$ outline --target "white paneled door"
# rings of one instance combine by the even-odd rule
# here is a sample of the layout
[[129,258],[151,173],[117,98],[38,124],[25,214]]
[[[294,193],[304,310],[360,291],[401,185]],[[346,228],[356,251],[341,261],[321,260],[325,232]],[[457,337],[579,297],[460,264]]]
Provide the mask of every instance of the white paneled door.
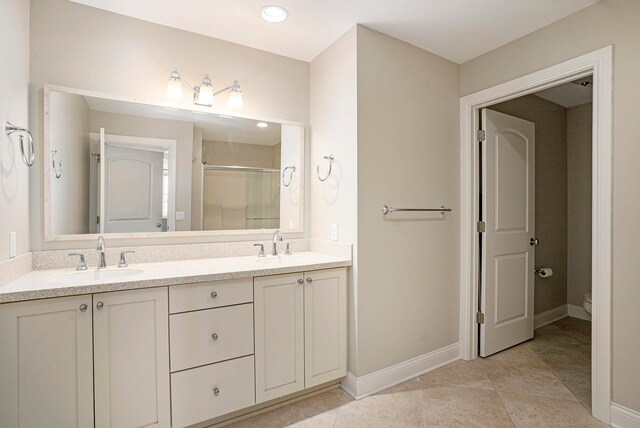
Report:
[[347,354],[347,284],[346,269],[340,268],[305,273],[304,305],[305,325],[305,389],[314,386],[346,376]]
[[163,152],[153,149],[128,147],[124,147],[112,144],[105,144],[106,153],[104,165],[104,232],[161,232],[163,219],[162,213],[163,195]]
[[300,273],[254,278],[255,342],[256,393],[256,402],[260,403],[302,390],[305,386],[304,349],[304,275]]
[[480,326],[480,355],[485,357],[532,338],[534,321],[534,268],[535,232],[534,228],[535,202],[535,125],[527,121],[490,110],[482,109],[482,124],[487,136],[483,144],[482,213],[486,232],[482,234],[480,304],[484,319]]
[[0,426],[4,428],[35,427],[92,427],[94,422],[93,402],[92,329],[91,295],[78,296],[13,303],[0,305]]
[[166,428],[170,427],[169,349],[168,324],[168,291],[165,287],[94,294],[93,299],[95,418],[95,428],[122,427],[149,427]]

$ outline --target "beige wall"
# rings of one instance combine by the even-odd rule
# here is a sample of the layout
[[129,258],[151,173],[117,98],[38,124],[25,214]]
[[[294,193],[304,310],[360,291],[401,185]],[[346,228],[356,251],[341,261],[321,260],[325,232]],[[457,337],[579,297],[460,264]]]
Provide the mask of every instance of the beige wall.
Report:
[[613,246],[612,274],[613,342],[613,401],[640,412],[640,389],[638,383],[640,372],[637,357],[640,353],[640,337],[637,333],[640,317],[637,305],[640,300],[640,288],[637,284],[640,277],[640,248],[637,244],[640,227],[636,217],[640,207],[640,146],[637,142],[640,131],[637,102],[640,97],[640,86],[637,81],[640,74],[640,56],[637,51],[640,44],[640,2],[636,0],[605,0],[542,29],[461,65],[461,94],[465,95],[512,79],[609,45],[614,45],[613,142]]
[[[459,68],[456,64],[393,38],[360,26],[358,30],[358,210],[358,271],[357,298],[358,358],[356,375],[360,376],[442,348],[458,342],[459,310],[459,183],[458,116]],[[400,207],[451,207],[454,212],[443,215],[436,213],[405,215],[398,213],[383,217],[379,209],[385,204]]]
[[591,211],[592,203],[592,104],[588,103],[567,109],[567,146],[568,194],[568,230],[567,277],[567,300],[569,304],[582,306],[585,292],[591,291],[591,239],[592,215]]
[[489,107],[493,110],[523,119],[535,123],[535,193],[535,234],[540,244],[535,250],[535,267],[552,267],[554,275],[548,278],[535,277],[535,314],[541,313],[567,303],[567,109],[552,102],[533,95],[522,97]]
[[[240,166],[262,168],[276,168],[274,162],[273,146],[215,141],[208,141],[206,140],[202,142],[202,161],[207,163],[207,165]],[[278,158],[280,154],[278,151]]]
[[111,135],[119,135],[148,138],[170,139],[176,141],[176,210],[185,212],[185,221],[176,221],[176,231],[191,231],[191,200],[192,166],[193,134],[194,130],[192,122],[124,115],[92,110],[91,115],[91,132],[99,133],[101,128],[105,128],[105,133]]
[[[29,0],[6,0],[3,4],[0,20],[0,54],[3,60],[0,70],[0,126],[3,126],[5,121],[9,121],[18,126],[28,127],[29,35]],[[9,232],[16,232],[17,244],[17,256],[26,253],[30,250],[29,235],[29,169],[23,162],[20,154],[19,139],[16,135],[10,140],[4,132],[0,133],[0,262],[9,258]],[[41,168],[43,164],[39,156],[32,169]]]
[[[64,0],[32,0],[31,29],[31,52],[30,121],[35,130],[39,148],[38,157],[42,156],[43,95],[42,86],[47,83],[90,90],[127,97],[134,97],[160,103],[165,103],[166,83],[172,68],[177,67],[184,78],[195,85],[206,72],[212,76],[215,88],[222,88],[236,78],[241,83],[245,101],[243,114],[307,123],[309,119],[309,63],[291,59],[231,43],[111,13]],[[31,173],[31,215],[32,244],[35,249],[70,248],[84,248],[94,245],[85,242],[43,243],[42,186],[41,165],[36,164]],[[191,242],[238,239],[234,237],[160,238],[144,241],[145,244]],[[215,111],[223,113],[226,109],[225,96],[219,96]],[[14,43],[23,26],[3,39]],[[140,245],[140,240],[118,240],[120,245]],[[21,54],[29,51],[22,45],[17,52]],[[189,97],[185,94],[184,105],[191,105]],[[248,235],[242,239],[252,240],[257,237]],[[24,218],[23,214],[11,218]]]
[[89,190],[90,176],[89,172],[90,164],[90,111],[84,97],[62,92],[51,92],[51,121],[56,124],[51,128],[51,150],[57,150],[55,162],[62,161],[62,175],[57,179],[51,170],[51,225],[53,234],[78,234],[89,233]]
[[[312,238],[327,240],[331,239],[331,224],[338,224],[338,240],[353,244],[354,267],[350,271],[349,284],[349,331],[348,364],[350,372],[356,373],[356,359],[357,355],[355,318],[356,306],[354,291],[356,285],[358,252],[357,237],[357,79],[356,27],[354,27],[312,61],[310,69],[310,88],[311,140],[309,170],[310,219]],[[321,165],[323,174],[328,166],[322,156],[335,155],[332,175],[323,183],[317,179],[316,166]]]

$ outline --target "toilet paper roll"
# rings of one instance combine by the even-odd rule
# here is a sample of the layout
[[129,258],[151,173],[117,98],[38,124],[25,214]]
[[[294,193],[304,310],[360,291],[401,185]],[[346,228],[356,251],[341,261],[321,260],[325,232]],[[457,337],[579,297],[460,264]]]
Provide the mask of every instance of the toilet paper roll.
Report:
[[553,276],[553,273],[552,269],[547,267],[543,267],[538,270],[538,273],[541,278],[545,278]]

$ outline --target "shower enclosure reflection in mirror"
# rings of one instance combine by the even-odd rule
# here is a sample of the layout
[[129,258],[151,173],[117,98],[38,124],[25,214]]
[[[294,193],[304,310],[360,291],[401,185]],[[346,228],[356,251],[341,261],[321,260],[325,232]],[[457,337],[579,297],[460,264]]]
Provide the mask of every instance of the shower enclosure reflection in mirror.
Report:
[[[44,224],[46,241],[94,239],[101,233],[116,238],[272,234],[276,229],[297,234],[303,233],[304,171],[304,124],[247,116],[230,116],[199,107],[185,109],[111,96],[83,90],[46,85],[44,93],[44,192]],[[55,152],[65,154],[64,175],[53,169]]]

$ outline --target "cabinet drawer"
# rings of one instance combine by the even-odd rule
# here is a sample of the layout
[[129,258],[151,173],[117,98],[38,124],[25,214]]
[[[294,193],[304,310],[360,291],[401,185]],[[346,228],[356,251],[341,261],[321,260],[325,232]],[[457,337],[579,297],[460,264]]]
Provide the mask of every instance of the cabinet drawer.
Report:
[[173,427],[182,427],[211,419],[255,404],[254,377],[254,356],[245,357],[171,374],[171,380]]
[[173,372],[242,356],[252,354],[254,349],[253,328],[253,303],[241,305],[170,315],[170,324],[171,370]]
[[248,303],[253,301],[253,278],[243,278],[243,279],[219,281],[214,281],[178,286],[169,287],[169,305],[170,313],[176,313],[204,309],[244,303]]

